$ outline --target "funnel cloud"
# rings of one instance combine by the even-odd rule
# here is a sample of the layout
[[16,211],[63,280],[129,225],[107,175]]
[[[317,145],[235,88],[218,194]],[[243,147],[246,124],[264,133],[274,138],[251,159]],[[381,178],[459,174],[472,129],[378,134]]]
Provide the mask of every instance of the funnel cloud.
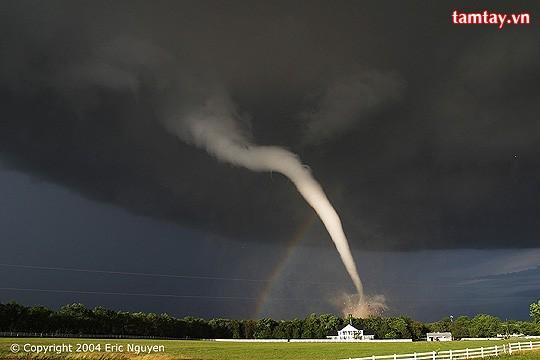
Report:
[[220,160],[258,172],[278,172],[287,177],[296,187],[299,192],[310,206],[314,209],[324,224],[358,293],[361,301],[363,297],[363,286],[353,257],[339,217],[320,185],[313,177],[308,167],[302,164],[297,155],[280,147],[272,146],[260,146],[253,144],[241,133],[236,121],[237,114],[232,104],[221,97],[209,98],[200,109],[196,109],[185,115],[185,119],[179,118],[172,118],[167,121],[168,127],[186,140],[206,150]]

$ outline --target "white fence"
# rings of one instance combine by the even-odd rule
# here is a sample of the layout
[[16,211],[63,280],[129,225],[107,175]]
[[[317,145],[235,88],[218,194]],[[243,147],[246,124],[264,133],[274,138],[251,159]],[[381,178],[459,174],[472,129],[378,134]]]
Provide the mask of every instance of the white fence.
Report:
[[370,343],[407,342],[412,342],[412,339],[390,339],[368,340],[359,340],[355,339],[349,340],[322,339],[321,339],[214,339],[211,341],[224,342],[244,342],[248,343],[267,342],[278,342],[280,343],[285,342],[289,342],[314,343]]
[[373,355],[369,357],[353,358],[355,359],[350,358],[346,360],[452,360],[465,359],[480,358],[496,356],[503,354],[510,354],[521,351],[540,349],[540,341],[528,341],[530,342],[508,343],[510,344],[497,345],[490,347],[485,347],[470,349],[454,350],[436,351],[420,353],[387,355],[383,356],[377,356]]

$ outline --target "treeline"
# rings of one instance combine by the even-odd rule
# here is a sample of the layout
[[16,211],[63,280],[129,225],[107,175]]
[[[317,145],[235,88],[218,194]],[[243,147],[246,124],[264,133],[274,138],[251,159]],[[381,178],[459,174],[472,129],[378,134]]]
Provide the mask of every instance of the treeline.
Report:
[[497,317],[491,315],[479,314],[472,318],[465,316],[461,316],[456,319],[445,318],[435,323],[427,324],[431,331],[436,332],[451,332],[454,338],[479,337],[494,337],[499,334],[503,335],[510,334],[540,335],[540,324],[533,321],[519,321],[513,320],[507,321],[503,321]]
[[[310,315],[303,319],[283,320],[278,321],[268,318],[256,320],[214,319],[208,320],[192,317],[176,318],[166,314],[115,311],[100,307],[90,309],[81,304],[66,305],[55,311],[40,306],[28,307],[13,302],[0,305],[0,332],[31,332],[51,334],[71,334],[137,336],[176,338],[225,338],[248,339],[257,338],[261,339],[272,338],[324,338],[329,335],[335,335],[349,320],[330,314]],[[479,315],[473,318],[460,317],[452,321],[448,318],[429,324],[422,323],[406,317],[373,317],[365,319],[353,318],[352,323],[357,329],[364,329],[366,334],[374,334],[377,339],[394,338],[410,338],[417,340],[424,338],[427,332],[436,331],[451,331],[455,337],[485,337],[508,333],[522,333],[528,335],[540,335],[540,325],[536,322],[516,321],[504,322],[494,316],[486,315]]]

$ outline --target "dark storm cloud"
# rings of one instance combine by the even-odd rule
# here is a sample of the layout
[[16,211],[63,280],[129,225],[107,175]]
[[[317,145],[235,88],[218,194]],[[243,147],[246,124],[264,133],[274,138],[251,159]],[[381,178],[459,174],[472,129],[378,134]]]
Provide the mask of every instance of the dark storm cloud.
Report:
[[348,73],[342,78],[335,81],[328,86],[319,100],[320,104],[317,108],[301,114],[307,121],[306,141],[311,142],[326,139],[349,129],[356,122],[370,118],[369,112],[374,110],[397,97],[401,90],[402,84],[399,78],[394,74],[375,71],[359,71],[355,73]]
[[[300,154],[324,187],[340,213],[352,246],[382,249],[513,247],[535,246],[539,229],[535,214],[539,214],[538,125],[539,97],[538,26],[507,28],[503,31],[483,27],[457,28],[448,23],[455,4],[393,3],[324,2],[307,7],[301,3],[141,2],[88,3],[82,2],[4,2],[1,6],[0,82],[1,108],[0,152],[5,162],[12,166],[73,189],[90,198],[124,207],[136,213],[176,222],[238,240],[287,241],[311,212],[290,184],[280,176],[254,173],[222,164],[167,132],[163,125],[164,114],[196,103],[210,91],[224,91],[242,114],[243,129],[256,143],[282,145]],[[535,12],[530,2],[507,10]]]

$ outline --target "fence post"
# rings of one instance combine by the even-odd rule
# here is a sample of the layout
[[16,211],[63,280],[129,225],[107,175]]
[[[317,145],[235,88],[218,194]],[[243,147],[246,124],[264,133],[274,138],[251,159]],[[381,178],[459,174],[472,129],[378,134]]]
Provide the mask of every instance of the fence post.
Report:
[[466,348],[466,356],[467,360],[469,357],[469,350],[470,349]]
[[498,356],[498,348],[496,344],[495,347],[495,356]]
[[374,355],[372,355],[372,360],[376,360],[376,356]]
[[521,346],[521,342],[519,342],[518,345],[518,350],[522,351],[520,350],[522,350]]
[[394,354],[394,360],[398,359],[397,358],[397,354]]
[[484,349],[485,348],[481,347],[481,357],[484,358]]
[[433,360],[436,360],[436,353],[434,350],[432,354],[433,356]]
[[414,360],[418,359],[417,358],[417,354],[415,351],[414,356]]
[[510,342],[508,345],[508,349],[510,356],[512,353],[512,345]]
[[449,350],[449,359],[452,360],[452,350]]
[[530,348],[532,351],[533,348],[533,344],[531,340],[530,342]]

